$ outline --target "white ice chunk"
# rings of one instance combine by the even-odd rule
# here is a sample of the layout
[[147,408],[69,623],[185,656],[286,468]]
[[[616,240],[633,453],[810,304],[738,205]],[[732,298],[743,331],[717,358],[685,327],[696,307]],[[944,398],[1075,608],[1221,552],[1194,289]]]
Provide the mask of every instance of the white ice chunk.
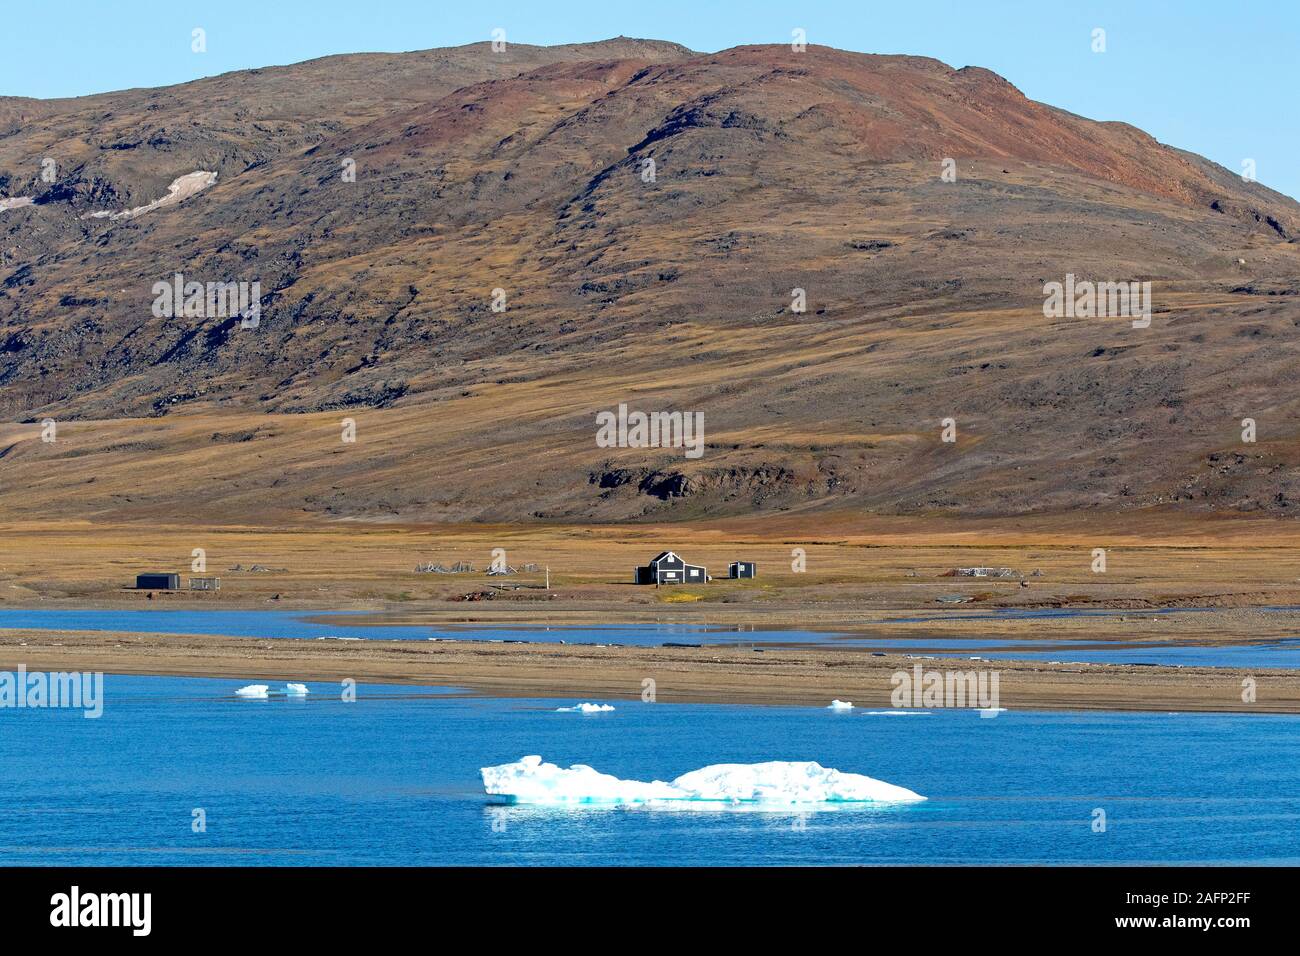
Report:
[[827,709],[839,712],[845,712],[853,710],[854,706],[852,702],[844,701],[837,699],[833,699]]
[[814,803],[852,801],[892,802],[924,799],[914,792],[867,776],[842,772],[811,762],[772,761],[758,764],[718,764],[685,774],[673,781],[673,785],[690,793],[692,799],[707,799],[743,802]]
[[264,699],[268,697],[268,685],[262,684],[252,684],[240,688],[235,691],[236,696],[248,698]]
[[309,691],[306,685],[302,683],[286,683],[285,688],[285,692],[287,696],[296,697],[304,697],[308,695]]
[[586,765],[574,765],[566,769],[543,762],[541,756],[525,756],[515,763],[481,769],[486,794],[512,797],[515,802],[539,804],[572,803],[642,803],[658,799],[681,799],[681,793],[669,784],[658,782],[646,783],[622,780],[611,775],[603,774]]
[[578,712],[584,714],[591,714],[608,712],[612,712],[616,709],[612,705],[584,702],[570,707],[563,707],[557,708],[557,712]]
[[835,802],[912,802],[926,799],[915,792],[873,778],[822,767],[818,763],[776,761],[753,764],[716,764],[682,775],[671,782],[623,780],[581,764],[565,768],[543,762],[540,756],[532,755],[513,763],[481,769],[486,794],[506,797],[518,803],[543,804],[587,803],[606,804],[653,804],[660,801],[687,801],[784,805]]

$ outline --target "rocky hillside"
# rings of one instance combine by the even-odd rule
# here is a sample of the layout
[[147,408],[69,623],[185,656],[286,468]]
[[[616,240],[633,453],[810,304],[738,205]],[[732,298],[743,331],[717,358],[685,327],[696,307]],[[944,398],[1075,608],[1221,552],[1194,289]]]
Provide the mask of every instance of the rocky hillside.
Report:
[[[233,493],[232,476],[253,469],[284,511],[363,517],[609,519],[704,516],[773,509],[845,507],[890,513],[998,514],[1161,507],[1289,513],[1300,506],[1299,394],[1292,384],[1300,309],[1300,205],[1124,124],[1094,122],[1030,100],[993,72],[924,59],[762,45],[700,55],[668,43],[621,39],[598,44],[492,52],[486,44],[408,54],[344,56],[151,89],[58,101],[0,99],[0,267],[0,414],[12,422],[58,420],[60,441],[40,443],[38,426],[14,426],[0,448],[0,506],[27,510],[15,487],[42,487],[80,513],[168,512],[224,481],[238,517],[260,506]],[[595,414],[618,406],[704,412],[705,451],[597,447]],[[1044,283],[1151,281],[1153,321],[1141,329],[1123,317],[1044,317]],[[260,318],[254,329],[229,315],[158,317],[155,286],[179,273],[188,281],[258,283]],[[152,206],[174,182],[202,170],[217,178],[185,199]],[[340,445],[337,421],[358,421],[358,443]],[[1240,441],[1244,417],[1257,420],[1258,442]],[[940,442],[941,420],[955,419],[957,442]],[[805,290],[806,311],[792,311],[793,289]]]

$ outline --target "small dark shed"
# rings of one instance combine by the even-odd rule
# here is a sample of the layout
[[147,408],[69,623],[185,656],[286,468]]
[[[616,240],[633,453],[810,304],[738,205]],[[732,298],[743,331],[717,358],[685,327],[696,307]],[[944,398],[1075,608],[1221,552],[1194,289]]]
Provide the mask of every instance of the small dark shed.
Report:
[[135,589],[171,590],[180,588],[180,575],[173,573],[146,573],[137,575]]
[[756,577],[756,566],[754,562],[748,562],[741,561],[737,562],[731,562],[729,566],[729,577],[732,579],[751,579]]

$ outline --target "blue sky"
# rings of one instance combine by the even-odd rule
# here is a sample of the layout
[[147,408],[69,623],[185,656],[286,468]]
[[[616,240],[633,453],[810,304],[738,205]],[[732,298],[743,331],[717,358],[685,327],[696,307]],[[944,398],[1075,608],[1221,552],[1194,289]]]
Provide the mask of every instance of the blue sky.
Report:
[[[435,0],[84,0],[7,3],[4,54],[0,59],[0,95],[61,96],[174,83],[237,69],[294,62],[332,53],[421,49],[486,40],[494,27],[503,27],[509,41],[542,44],[589,41],[622,34],[671,40],[708,52],[740,44],[789,42],[793,27],[805,28],[809,42],[872,53],[908,53],[936,57],[954,66],[979,65],[999,72],[1032,98],[1096,119],[1126,121],[1173,145],[1196,151],[1239,173],[1244,159],[1254,159],[1260,182],[1300,199],[1300,125],[1295,72],[1300,55],[1300,1],[1254,0],[1237,4],[1202,0],[1122,0],[1118,2],[1039,0],[835,0],[792,3],[633,0],[442,3]],[[198,26],[207,31],[207,53],[191,52],[191,31]],[[1106,30],[1106,53],[1092,53],[1092,30]]]

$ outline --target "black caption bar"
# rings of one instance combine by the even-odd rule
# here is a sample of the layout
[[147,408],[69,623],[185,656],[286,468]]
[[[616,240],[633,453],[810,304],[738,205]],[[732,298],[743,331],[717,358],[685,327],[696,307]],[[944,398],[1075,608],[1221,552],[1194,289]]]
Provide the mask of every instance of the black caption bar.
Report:
[[1074,940],[1099,936],[1184,939],[1193,933],[1220,942],[1287,931],[1294,923],[1294,908],[1288,906],[1298,869],[954,868],[864,869],[624,869],[24,868],[0,870],[0,914],[7,935],[117,939],[121,941],[232,943],[258,939],[292,945],[383,938],[395,933],[495,932],[527,921],[573,934],[614,921],[655,936],[674,926],[696,923],[706,914],[713,934],[743,938],[814,919],[818,932],[834,928],[859,931],[883,921],[914,920],[997,930],[997,940],[1039,939],[1048,931]]

